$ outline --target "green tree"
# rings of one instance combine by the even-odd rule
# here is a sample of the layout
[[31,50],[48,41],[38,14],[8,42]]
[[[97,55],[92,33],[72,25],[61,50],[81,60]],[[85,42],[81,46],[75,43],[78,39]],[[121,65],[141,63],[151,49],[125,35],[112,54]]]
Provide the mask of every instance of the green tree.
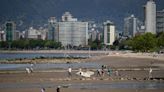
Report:
[[56,42],[55,45],[55,49],[61,48],[62,46],[61,42]]
[[164,32],[159,33],[159,36],[157,38],[158,47],[160,48],[164,48]]
[[44,46],[50,48],[54,48],[55,46],[55,42],[51,40],[49,40],[45,42]]
[[144,35],[140,35],[135,37],[130,41],[129,42],[129,46],[131,46],[134,51],[138,51],[145,52],[154,51],[156,49],[157,45],[157,40],[154,34],[150,33],[145,33]]
[[103,46],[102,42],[99,40],[97,39],[92,42],[91,40],[89,40],[89,44],[92,50],[101,49]]
[[0,48],[2,48],[6,49],[9,45],[7,42],[3,41],[1,41],[0,44]]

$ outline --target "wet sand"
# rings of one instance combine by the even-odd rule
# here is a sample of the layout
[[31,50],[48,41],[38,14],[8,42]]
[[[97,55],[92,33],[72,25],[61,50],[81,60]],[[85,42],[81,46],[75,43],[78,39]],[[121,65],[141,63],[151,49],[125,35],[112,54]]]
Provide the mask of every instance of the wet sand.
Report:
[[[41,71],[35,71],[34,69],[34,72],[30,74],[25,73],[4,73],[4,72],[0,74],[0,92],[39,92],[42,87],[46,87],[46,92],[56,92],[56,87],[59,85],[63,84],[67,84],[78,83],[76,84],[83,83],[94,83],[92,84],[99,83],[110,83],[139,82],[149,82],[164,83],[164,81],[162,80],[155,80],[157,79],[149,80],[145,80],[145,78],[149,78],[148,73],[149,75],[148,69],[153,66],[153,74],[152,72],[153,77],[164,78],[164,61],[162,60],[147,59],[139,58],[128,57],[110,56],[107,56],[103,57],[96,57],[85,61],[88,62],[96,62],[100,63],[100,69],[102,64],[109,66],[113,69],[119,71],[119,76],[115,75],[115,73],[113,70],[112,76],[109,77],[106,73],[104,77],[98,77],[96,74],[96,69],[87,69],[95,72],[95,76],[94,74],[91,78],[83,78],[74,74],[78,71],[77,69],[73,69],[73,75],[70,80],[67,74],[67,70],[63,70],[59,71],[55,70]],[[101,88],[61,88],[61,92],[112,92],[133,92],[131,91],[140,92],[164,92],[164,88],[162,89],[145,89],[141,88],[133,89],[130,88],[126,89],[125,88],[121,89],[117,89],[111,88],[113,89],[107,88],[103,88],[99,87]],[[34,86],[32,85],[36,84],[39,86]],[[48,85],[43,85],[45,84],[50,84]],[[21,85],[21,88],[20,86],[16,85]]]
[[[163,92],[164,90],[164,89],[77,89],[65,88],[61,88],[60,92]],[[26,89],[20,89],[22,88],[18,89],[20,88],[16,89],[4,89],[0,90],[2,92],[41,92],[39,88],[38,89],[34,88],[28,89],[30,88]],[[46,88],[46,91],[44,92],[56,92],[56,88]]]

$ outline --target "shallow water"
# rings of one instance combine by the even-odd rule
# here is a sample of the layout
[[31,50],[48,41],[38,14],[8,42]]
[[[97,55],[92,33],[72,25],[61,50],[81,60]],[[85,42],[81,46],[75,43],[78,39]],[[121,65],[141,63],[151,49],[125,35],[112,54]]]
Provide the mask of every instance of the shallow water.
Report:
[[32,64],[0,64],[0,70],[25,70],[25,68],[29,67],[33,67],[34,70],[42,70],[57,69],[68,69],[68,67],[72,67],[73,69],[84,68],[91,68],[89,69],[95,68],[99,68],[100,66],[100,64],[91,62],[85,62],[83,63],[69,63],[71,64],[63,63],[58,63],[56,64],[52,63],[40,64],[36,64],[32,66],[30,65]]
[[[74,53],[66,53],[68,54],[60,53],[0,53],[0,59],[3,59],[1,60],[6,59],[24,59],[24,58],[28,59],[37,58],[44,57],[48,58],[55,57],[80,57],[85,58],[89,56],[89,54]],[[96,55],[97,54],[92,54],[92,56]]]
[[85,84],[76,84],[69,86],[73,88],[77,88],[92,89],[97,89],[101,88],[106,89],[106,88],[115,89],[119,89],[117,88],[121,89],[119,88],[124,89],[155,89],[164,88],[164,83],[149,82],[129,82],[131,83],[125,82],[127,83],[104,83],[98,84],[100,83],[92,84],[94,83],[87,84],[83,83]]
[[164,83],[152,82],[125,82],[121,83],[80,83],[66,84],[62,84],[46,83],[42,84],[44,83],[0,83],[0,87],[1,89],[4,88],[43,88],[41,87],[47,88],[51,88],[56,87],[60,85],[60,86],[64,86],[62,85],[69,87],[67,88],[72,88],[87,89],[160,89],[164,88]]

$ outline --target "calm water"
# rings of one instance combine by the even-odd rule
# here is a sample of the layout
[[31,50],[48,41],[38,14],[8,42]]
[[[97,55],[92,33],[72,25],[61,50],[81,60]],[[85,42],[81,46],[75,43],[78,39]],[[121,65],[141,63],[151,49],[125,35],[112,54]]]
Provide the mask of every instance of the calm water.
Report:
[[152,82],[125,82],[121,83],[93,83],[95,84],[91,83],[87,83],[73,84],[69,86],[72,88],[76,88],[91,89],[97,89],[102,88],[100,89],[104,88],[102,89],[108,89],[106,88],[111,89],[155,89],[164,88],[164,83]]
[[[90,55],[86,54],[72,53],[67,54],[69,53],[66,54],[62,53],[0,53],[0,57],[1,61],[5,60],[6,59],[15,59],[26,58],[30,59],[40,57],[77,57],[86,58]],[[50,63],[42,64],[35,64],[33,67],[33,69],[37,70],[41,70],[56,69],[67,69],[68,67],[77,68],[83,67],[84,68],[96,68],[100,67],[100,64],[87,62],[88,63],[72,63],[68,64],[64,63],[60,64],[62,63],[54,64]],[[0,70],[23,70],[28,67],[31,67],[31,64],[0,64]],[[98,54],[93,54],[90,56],[94,56]]]
[[[63,63],[56,63],[58,64],[51,63],[41,64],[37,64],[33,65],[33,69],[36,70],[42,70],[57,69],[68,69],[68,67],[72,67],[73,69],[77,69],[81,67],[84,68],[99,68],[100,66],[100,64],[96,63],[91,62],[93,63],[88,62],[86,63],[73,63],[69,64]],[[30,67],[31,67],[31,64],[0,64],[0,70],[25,70],[25,68]]]
[[[89,56],[89,54],[85,54],[73,53],[74,54],[70,53],[68,54],[60,53],[0,53],[0,59],[20,59],[21,57],[21,59],[25,58],[30,59],[34,58],[47,57],[80,57],[85,58]],[[92,54],[92,56],[95,56],[97,54]]]
[[79,83],[67,84],[63,84],[47,83],[42,84],[44,83],[0,83],[0,87],[1,89],[4,88],[43,88],[41,87],[48,88],[55,88],[59,85],[65,85],[69,87],[69,88],[73,88],[88,89],[163,89],[164,87],[164,83],[152,82],[125,82],[121,83],[122,82],[118,83]]

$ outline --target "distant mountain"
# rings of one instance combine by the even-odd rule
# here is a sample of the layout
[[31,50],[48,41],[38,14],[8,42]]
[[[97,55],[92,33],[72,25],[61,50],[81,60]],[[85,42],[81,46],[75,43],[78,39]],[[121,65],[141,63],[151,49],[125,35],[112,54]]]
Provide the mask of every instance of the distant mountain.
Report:
[[[54,16],[58,18],[59,19],[65,11],[67,11],[71,12],[73,16],[81,20],[95,20],[99,22],[105,21],[107,19],[112,20],[117,25],[118,29],[122,30],[121,29],[123,24],[123,19],[128,16],[132,14],[133,14],[141,19],[143,19],[143,5],[145,5],[147,1],[148,0],[0,0],[0,24],[5,24],[3,23],[7,20],[12,20],[16,21],[18,26],[20,26],[24,28],[28,26],[35,25],[42,25],[45,23],[47,23],[47,19],[52,16]],[[156,0],[158,10],[164,9],[164,0]]]

